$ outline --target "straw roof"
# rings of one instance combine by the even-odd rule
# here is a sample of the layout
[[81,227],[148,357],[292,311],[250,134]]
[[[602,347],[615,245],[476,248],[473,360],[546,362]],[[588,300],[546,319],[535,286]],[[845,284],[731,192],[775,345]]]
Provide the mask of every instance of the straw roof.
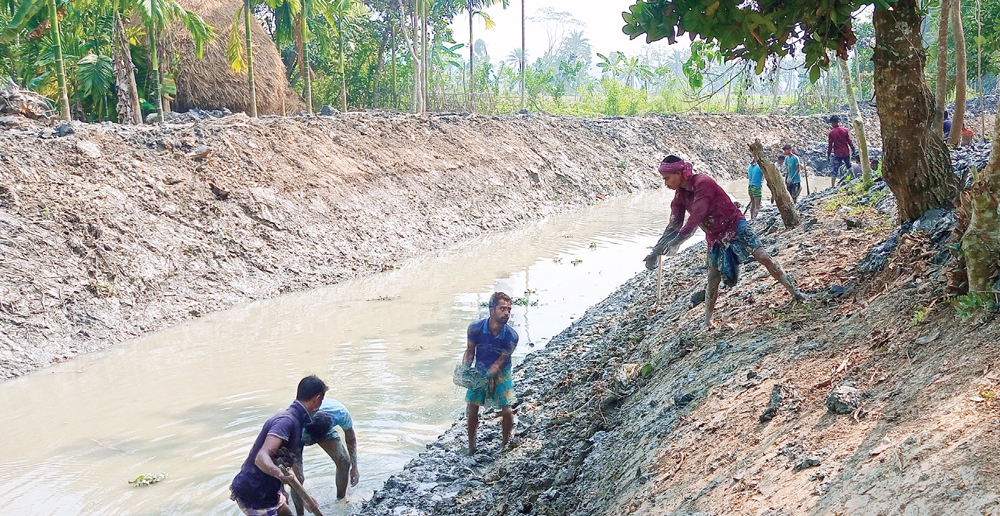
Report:
[[[177,91],[172,108],[176,111],[185,111],[192,108],[209,109],[227,108],[234,112],[247,112],[249,108],[249,91],[246,72],[237,73],[229,66],[226,57],[226,47],[229,37],[229,32],[236,12],[244,3],[240,0],[178,0],[182,6],[197,13],[216,30],[216,39],[206,46],[202,59],[196,59],[194,45],[190,35],[179,25],[171,35],[173,49],[180,58],[175,79]],[[305,109],[305,104],[299,96],[290,86],[286,77],[286,70],[276,46],[260,23],[251,23],[254,72],[258,114],[293,114]],[[243,40],[245,32],[241,22],[238,29]]]

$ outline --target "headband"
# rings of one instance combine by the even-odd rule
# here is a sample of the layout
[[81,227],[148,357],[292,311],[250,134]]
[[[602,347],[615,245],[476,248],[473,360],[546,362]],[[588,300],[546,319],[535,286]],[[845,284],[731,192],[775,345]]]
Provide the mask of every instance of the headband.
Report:
[[658,170],[661,175],[672,173],[681,173],[685,179],[689,179],[693,174],[692,165],[689,163],[682,160],[671,163],[661,162]]

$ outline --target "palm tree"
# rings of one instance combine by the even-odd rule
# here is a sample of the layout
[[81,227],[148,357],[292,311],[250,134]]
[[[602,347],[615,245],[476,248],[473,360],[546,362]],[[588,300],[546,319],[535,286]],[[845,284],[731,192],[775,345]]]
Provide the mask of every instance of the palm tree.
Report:
[[[236,11],[233,23],[230,28],[230,35],[227,47],[227,59],[231,68],[238,73],[246,71],[248,76],[249,103],[250,117],[257,117],[257,111],[252,49],[251,17],[252,7],[249,0],[244,0],[244,5]],[[241,17],[244,25],[245,37],[245,48],[241,43],[238,28]]]
[[470,112],[474,111],[475,106],[474,85],[474,50],[473,27],[473,19],[474,15],[478,15],[483,18],[486,30],[490,30],[495,27],[495,23],[484,10],[487,7],[500,3],[505,10],[509,5],[509,0],[467,0],[466,7],[469,17],[469,104],[468,108]]
[[347,111],[347,102],[345,60],[344,25],[367,14],[369,8],[364,4],[350,0],[315,0],[323,16],[327,19],[328,23],[336,29],[339,51],[339,61],[338,65],[341,78],[341,87],[340,98],[342,111]]
[[56,52],[55,62],[59,92],[59,98],[60,118],[64,120],[70,120],[70,108],[68,98],[68,92],[63,57],[59,18],[57,11],[56,0],[25,0],[14,9],[14,15],[0,39],[0,43],[8,44],[12,40],[33,20],[43,7],[48,7],[47,19],[50,23]]

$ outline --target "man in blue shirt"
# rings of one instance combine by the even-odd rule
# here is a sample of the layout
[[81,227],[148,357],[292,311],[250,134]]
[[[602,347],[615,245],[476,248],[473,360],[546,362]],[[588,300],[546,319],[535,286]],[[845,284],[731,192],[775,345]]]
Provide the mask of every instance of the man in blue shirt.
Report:
[[786,172],[785,177],[786,186],[794,202],[797,202],[798,197],[801,192],[801,180],[800,167],[804,169],[804,165],[800,165],[800,161],[798,157],[792,153],[792,148],[790,144],[785,144],[782,149],[785,158],[784,163],[784,167]]
[[748,176],[749,182],[748,191],[750,198],[750,216],[751,220],[755,219],[761,205],[762,195],[762,191],[763,173],[758,164],[753,160],[748,169]]
[[486,375],[489,385],[468,389],[466,396],[467,406],[467,425],[470,455],[476,454],[476,436],[479,420],[479,406],[485,404],[494,405],[500,408],[503,444],[509,441],[513,423],[511,406],[513,399],[513,386],[511,378],[511,356],[518,342],[518,335],[507,323],[511,314],[512,300],[509,295],[502,292],[495,292],[489,300],[489,317],[469,325],[467,332],[467,348],[462,363],[467,366],[474,363],[477,370]]
[[[303,446],[318,444],[336,464],[337,500],[345,498],[348,485],[356,486],[360,478],[357,463],[357,440],[352,418],[346,406],[336,400],[325,398],[320,407],[313,416],[311,421],[304,426],[302,436]],[[298,516],[302,516],[304,512],[301,498],[294,490],[291,496]],[[295,460],[295,473],[304,483],[304,477],[301,454]],[[344,440],[347,445],[346,449],[336,428],[339,426],[344,432]]]
[[[278,459],[288,459],[286,466],[293,466],[291,459],[302,452],[302,427],[322,404],[327,388],[324,382],[313,374],[302,379],[298,385],[296,399],[288,408],[273,416],[265,423],[239,473],[231,483],[231,497],[247,516],[267,516],[290,515],[283,483],[296,484],[298,479],[292,472],[279,468]],[[318,505],[312,497],[304,494],[306,508],[318,514]]]

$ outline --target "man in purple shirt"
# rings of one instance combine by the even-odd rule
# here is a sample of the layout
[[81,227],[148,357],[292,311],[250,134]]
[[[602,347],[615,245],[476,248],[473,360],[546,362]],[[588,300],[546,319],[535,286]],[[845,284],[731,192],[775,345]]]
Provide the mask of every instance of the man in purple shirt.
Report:
[[[850,171],[851,167],[850,158],[851,154],[855,152],[855,147],[846,128],[840,127],[840,120],[837,115],[833,115],[830,119],[832,128],[828,135],[828,149],[826,154],[827,160],[831,165],[831,174],[835,179],[843,174],[839,171],[843,168],[845,173]],[[830,161],[831,150],[834,156],[833,161]]]
[[[668,226],[650,254],[645,257],[646,267],[651,270],[655,269],[658,255],[674,255],[699,226],[705,233],[708,246],[708,283],[706,291],[706,307],[705,324],[709,329],[714,327],[713,314],[720,283],[725,275],[727,286],[734,286],[738,280],[739,265],[750,260],[751,256],[764,266],[774,278],[786,287],[795,300],[803,300],[807,297],[797,290],[789,277],[780,266],[762,247],[759,239],[724,189],[709,176],[693,173],[692,166],[678,157],[672,155],[665,158],[658,168],[666,186],[676,192],[671,205],[671,217]],[[685,213],[690,215],[685,223]]]
[[495,292],[491,297],[489,303],[489,318],[470,324],[467,330],[467,349],[462,361],[464,365],[474,365],[476,369],[487,378],[486,385],[468,389],[466,396],[467,406],[467,427],[470,456],[476,453],[476,436],[479,420],[479,406],[485,404],[495,405],[500,408],[502,435],[504,445],[509,441],[513,423],[511,406],[513,399],[513,386],[511,376],[511,356],[518,342],[519,338],[515,330],[506,324],[511,314],[512,300],[505,292]]
[[[322,404],[327,388],[326,384],[314,374],[302,379],[298,384],[296,398],[289,407],[273,416],[265,423],[239,473],[231,483],[231,498],[247,516],[292,516],[287,503],[288,498],[283,489],[283,484],[295,485],[298,481],[292,470],[294,458],[302,454],[302,427]],[[319,515],[317,502],[306,493],[301,493],[307,509]],[[287,469],[283,470],[278,464],[283,460]]]

